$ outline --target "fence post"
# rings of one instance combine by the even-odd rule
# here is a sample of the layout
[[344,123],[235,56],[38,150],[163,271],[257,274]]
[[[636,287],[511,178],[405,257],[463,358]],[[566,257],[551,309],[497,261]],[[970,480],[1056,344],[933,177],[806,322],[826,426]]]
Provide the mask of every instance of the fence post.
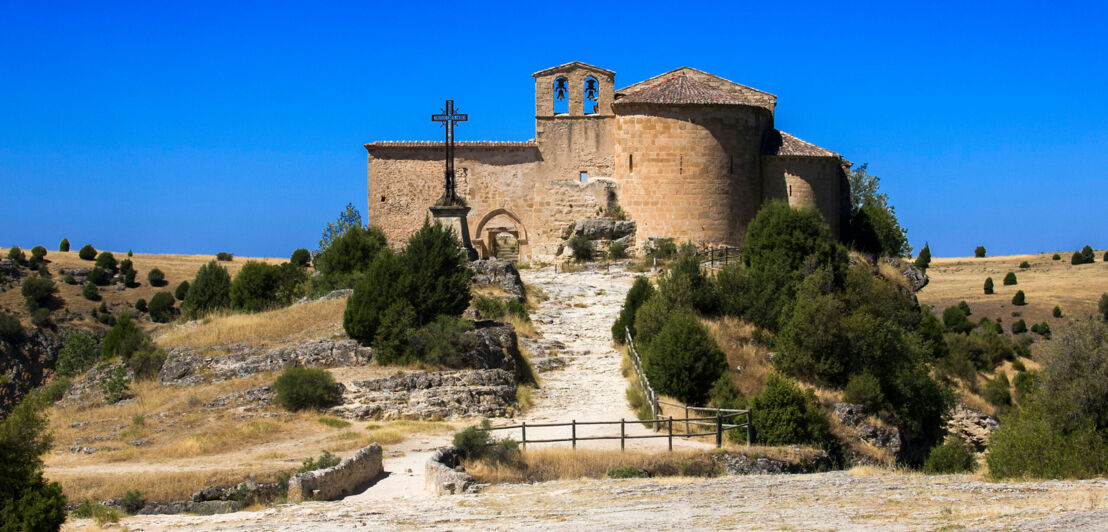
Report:
[[714,271],[715,257],[715,249],[714,247],[710,249],[710,266]]
[[752,418],[751,411],[749,408],[746,413],[747,423],[746,429],[747,435],[747,444],[748,446],[752,444]]
[[668,420],[668,450],[671,451],[673,450],[673,436],[672,423],[673,419],[671,415]]
[[526,447],[527,440],[526,437],[526,423],[524,420],[521,425],[522,439],[522,444],[525,449]]
[[621,451],[625,450],[625,422],[624,418],[621,418],[620,423],[621,432],[620,439],[621,447]]
[[575,419],[571,421],[571,434],[572,446],[575,450],[576,446],[576,428]]
[[721,415],[719,411],[717,411],[716,418],[716,445],[719,449],[722,445],[722,419]]
[[688,438],[688,434],[690,434],[689,417],[689,409],[687,403],[684,407],[685,413],[685,430],[686,438]]

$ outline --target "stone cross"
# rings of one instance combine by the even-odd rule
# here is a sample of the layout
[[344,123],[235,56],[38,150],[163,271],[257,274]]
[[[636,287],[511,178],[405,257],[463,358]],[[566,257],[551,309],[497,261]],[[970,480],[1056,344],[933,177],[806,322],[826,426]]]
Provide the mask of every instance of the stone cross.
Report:
[[468,121],[468,115],[456,113],[453,100],[446,100],[442,114],[432,114],[432,121],[440,122],[445,129],[445,188],[443,200],[446,205],[455,205],[457,201],[454,167],[454,123]]

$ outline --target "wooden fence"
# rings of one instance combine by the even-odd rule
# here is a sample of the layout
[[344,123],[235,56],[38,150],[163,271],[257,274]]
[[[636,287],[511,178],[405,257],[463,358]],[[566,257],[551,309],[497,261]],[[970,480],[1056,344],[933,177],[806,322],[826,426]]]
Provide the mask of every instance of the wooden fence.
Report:
[[740,249],[732,246],[721,246],[708,249],[697,254],[700,258],[700,262],[706,266],[709,270],[716,270],[732,262],[737,262],[740,258]]
[[[721,447],[725,430],[747,427],[748,445],[750,445],[750,435],[749,410],[730,413],[718,413],[713,417],[685,418],[679,419],[671,418],[659,418],[648,420],[590,421],[562,423],[528,424],[524,422],[518,425],[491,427],[489,431],[519,429],[521,433],[520,443],[526,448],[526,444],[570,442],[575,449],[578,441],[599,440],[620,440],[621,450],[626,449],[626,440],[635,439],[668,438],[668,450],[673,451],[674,423],[685,423],[687,428],[690,423],[698,426],[709,425],[714,428],[709,432],[676,434],[678,438],[686,438],[702,436],[715,436],[716,447]],[[527,428],[551,428],[553,427],[570,427],[570,434],[568,438],[527,439]],[[577,426],[619,425],[621,434],[606,436],[577,436]],[[628,435],[625,428],[628,423],[653,424],[657,427],[666,426],[665,434]],[[746,416],[746,423],[724,423],[725,418],[732,420],[741,416]]]

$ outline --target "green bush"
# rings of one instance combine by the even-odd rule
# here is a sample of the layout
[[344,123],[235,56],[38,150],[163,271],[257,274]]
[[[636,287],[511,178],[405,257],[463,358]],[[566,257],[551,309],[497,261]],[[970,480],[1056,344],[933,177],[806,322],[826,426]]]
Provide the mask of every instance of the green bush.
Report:
[[1052,312],[1052,316],[1055,318],[1060,318],[1064,316],[1060,307],[1056,305],[1053,309]]
[[974,325],[966,316],[965,312],[958,306],[951,306],[943,310],[943,324],[949,331],[959,333],[967,333],[973,329]]
[[79,250],[79,256],[82,260],[91,261],[95,260],[97,255],[97,251],[91,244],[87,244]]
[[18,317],[0,310],[0,338],[11,343],[15,343],[22,339],[24,335],[24,331]]
[[1028,330],[1025,322],[1022,318],[1013,323],[1012,328],[1012,334],[1018,334],[1026,332]]
[[82,296],[87,299],[92,301],[96,301],[100,299],[99,290],[95,284],[90,281],[85,284],[82,288]]
[[1026,261],[1022,261],[1019,265],[1019,268],[1024,269],[1030,268],[1031,267],[1030,263]]
[[1014,399],[1022,404],[1025,398],[1032,394],[1036,385],[1036,373],[1024,370],[1020,370],[1016,375],[1012,382],[1015,392]]
[[1101,475],[1108,471],[1108,442],[1091,424],[1084,422],[1075,427],[1061,430],[1051,421],[1051,415],[1044,411],[1044,407],[1033,400],[1003,420],[998,430],[991,435],[989,449],[986,459],[990,476],[997,479],[1017,477],[1048,478],[1054,479],[1087,478]]
[[667,260],[677,254],[677,246],[673,238],[666,238],[656,238],[648,241],[645,252],[648,258],[660,260]]
[[1098,310],[1102,317],[1104,321],[1108,322],[1108,293],[1104,293],[1101,297],[1098,304]]
[[617,319],[613,324],[611,330],[613,340],[621,344],[626,341],[626,329],[630,329],[633,338],[637,338],[635,327],[635,314],[644,303],[654,295],[655,289],[649,279],[644,276],[637,276],[626,296]]
[[1034,324],[1031,328],[1032,332],[1033,332],[1047,339],[1051,337],[1052,333],[1049,324],[1045,322],[1042,322],[1038,324]]
[[119,262],[119,273],[125,275],[128,273],[132,273],[136,271],[132,260],[128,258],[123,260]]
[[1014,272],[1008,272],[1004,278],[1003,283],[1006,286],[1013,285],[1017,285],[1017,278]]
[[958,307],[967,317],[972,315],[972,311],[969,305],[964,300],[959,302]]
[[318,458],[309,457],[303,461],[298,471],[302,473],[307,472],[330,468],[336,466],[341,462],[341,458],[332,454],[328,451],[324,450]]
[[9,250],[7,257],[18,265],[27,265],[27,260],[26,255],[22,249],[17,246],[12,246]]
[[633,339],[639,351],[643,353],[667,321],[670,314],[675,311],[679,310],[692,312],[688,309],[675,309],[660,297],[654,296],[641,305],[635,315],[633,331],[635,335]]
[[649,474],[645,470],[632,466],[623,466],[608,470],[605,474],[605,478],[612,479],[644,478],[648,478]]
[[885,399],[879,379],[868,373],[864,373],[855,376],[850,379],[844,389],[843,400],[849,403],[864,405],[871,413],[879,413],[885,404]]
[[160,323],[166,323],[172,321],[175,317],[178,310],[174,308],[175,298],[168,292],[158,292],[149,300],[148,310],[151,320]]
[[247,261],[236,276],[230,287],[230,303],[233,308],[250,312],[255,312],[266,309],[272,305],[276,286],[276,267],[263,262]]
[[[406,286],[406,270],[398,257],[387,248],[376,255],[365,277],[355,285],[352,295],[348,299],[344,313],[343,324],[344,329],[351,337],[366,345],[370,344],[374,341],[383,313],[399,299],[403,297]],[[412,310],[414,323],[414,307],[408,304]]]
[[375,226],[366,228],[359,226],[353,226],[332,240],[329,246],[317,255],[315,267],[324,276],[334,276],[356,272],[367,272],[380,251],[387,248],[387,239],[381,229]]
[[1080,265],[1085,264],[1085,258],[1082,253],[1079,251],[1073,253],[1071,257],[1071,265]]
[[47,408],[51,403],[42,392],[30,392],[0,423],[0,515],[5,516],[0,528],[16,531],[59,530],[66,517],[66,499],[59,484],[55,482],[47,482],[43,476],[43,463],[41,457],[51,449],[52,439],[48,432]]
[[64,282],[69,285],[76,285],[77,281],[76,280],[72,274],[66,274],[64,278],[63,277],[63,282]]
[[70,244],[67,238],[63,238],[60,242],[59,247],[59,251],[64,252],[68,252],[70,249]]
[[986,248],[980,245],[975,248],[974,255],[977,258],[984,258],[986,255]]
[[453,229],[438,222],[431,224],[425,220],[424,225],[410,237],[399,259],[407,273],[405,290],[408,301],[415,310],[418,324],[427,324],[440,315],[459,317],[469,305],[470,297],[469,285],[472,272],[468,267],[468,261],[461,247],[461,243]]
[[100,346],[95,338],[84,332],[71,331],[65,334],[63,346],[59,351],[57,356],[56,369],[59,376],[70,377],[78,375],[90,368],[100,359]]
[[1021,306],[1026,305],[1025,296],[1024,291],[1020,290],[1012,297],[1012,304],[1016,306]]
[[1108,252],[1107,250],[1104,254],[1103,258],[1103,262],[1108,262]]
[[761,393],[751,400],[751,412],[756,442],[763,445],[773,445],[810,444],[827,448],[833,441],[828,417],[820,408],[814,393],[809,390],[805,392],[791,382],[774,374],[770,374]]
[[297,266],[306,267],[310,265],[311,261],[311,254],[307,249],[301,248],[296,250],[291,254],[289,262]]
[[572,253],[574,260],[578,262],[585,262],[593,259],[594,253],[593,241],[584,235],[578,235],[573,237],[568,241],[568,245]]
[[689,405],[702,405],[706,403],[712,386],[728,369],[726,357],[704,326],[694,314],[688,311],[677,311],[670,314],[664,325],[645,350],[644,370],[649,380],[659,394],[672,396]]
[[921,250],[917,258],[914,263],[914,266],[922,271],[926,271],[930,264],[931,260],[931,255],[929,247],[929,243],[925,243],[925,246]]
[[1052,255],[1052,260],[1057,260],[1055,261],[1061,260],[1061,258],[1060,254],[1056,253]]
[[39,308],[45,308],[51,306],[54,302],[54,296],[59,291],[53,280],[35,275],[27,278],[23,281],[21,289],[21,294],[25,299],[27,307],[32,310]]
[[95,262],[95,266],[113,273],[118,270],[118,264],[114,256],[111,252],[104,251],[99,253]]
[[619,260],[627,257],[626,245],[618,241],[610,241],[609,244],[607,254],[607,258],[611,260]]
[[35,308],[31,313],[31,323],[35,326],[41,328],[49,328],[54,325],[51,319],[50,310],[46,308]]
[[328,371],[320,369],[308,369],[297,366],[286,369],[275,382],[274,387],[278,404],[289,411],[298,411],[308,409],[324,409],[341,403],[341,392],[333,377]]
[[189,287],[189,283],[187,280],[181,282],[176,288],[174,292],[174,297],[180,301],[184,301],[188,291]]
[[32,272],[36,271],[40,271],[40,269],[45,269],[44,260],[42,257],[32,256],[26,263],[27,268]]
[[47,254],[46,248],[40,245],[35,245],[31,250],[32,259],[36,257],[42,260]]
[[98,266],[94,266],[87,277],[88,281],[99,286],[108,286],[111,282],[112,274]]
[[231,279],[226,269],[215,261],[211,261],[200,268],[190,285],[182,306],[182,313],[193,319],[203,316],[213,311],[228,307],[230,303],[230,291]]
[[666,271],[658,278],[658,290],[659,296],[672,306],[685,306],[707,315],[715,314],[720,307],[717,291],[710,278],[701,270],[699,257],[690,249],[680,253],[676,260],[672,261]]
[[124,312],[120,316],[115,326],[110,329],[104,338],[102,346],[103,355],[105,359],[115,358],[126,359],[134,350],[140,346],[141,340],[145,335],[134,323],[129,313]]
[[992,278],[988,277],[985,281],[984,286],[984,292],[987,296],[994,293],[994,284]]
[[127,514],[135,514],[145,506],[146,502],[144,495],[141,491],[132,489],[133,490],[128,490],[120,500],[120,506]]
[[1082,258],[1084,263],[1090,264],[1095,262],[1095,254],[1093,249],[1089,245],[1085,245],[1081,251]]
[[905,256],[909,254],[911,249],[907,240],[906,231],[900,227],[892,209],[873,201],[867,201],[851,216],[849,229],[853,247],[860,251],[877,255],[885,255],[895,257]]
[[1010,406],[1012,402],[1010,391],[1010,383],[1005,373],[1001,372],[994,378],[988,381],[985,386],[984,395],[985,400],[996,406]]
[[506,308],[503,302],[497,299],[485,296],[479,296],[471,302],[481,318],[495,320],[502,319],[507,313]]
[[520,455],[518,443],[510,438],[506,438],[502,440],[494,440],[489,436],[487,420],[481,427],[471,426],[455,434],[452,443],[462,457],[473,460],[483,460],[495,464],[516,463]]
[[233,261],[233,254],[226,252],[218,252],[216,255],[216,261],[222,261],[229,262]]
[[147,279],[151,286],[156,287],[160,287],[166,285],[165,274],[161,270],[157,268],[153,268],[148,272]]
[[950,437],[943,444],[932,448],[923,466],[923,472],[930,474],[951,474],[971,472],[975,468],[976,460],[973,452],[963,439],[956,437]]

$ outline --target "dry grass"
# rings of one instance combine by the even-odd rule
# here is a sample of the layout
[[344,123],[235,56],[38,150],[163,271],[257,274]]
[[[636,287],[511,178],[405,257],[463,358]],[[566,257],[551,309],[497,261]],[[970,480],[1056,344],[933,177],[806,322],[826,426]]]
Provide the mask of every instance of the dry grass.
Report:
[[907,280],[901,272],[900,269],[883,261],[878,263],[877,269],[879,274],[883,277],[892,281],[900,285],[905,288],[910,288]]
[[227,313],[207,317],[198,324],[178,324],[167,330],[156,339],[158,344],[166,348],[186,345],[194,347],[216,346],[231,343],[241,343],[272,346],[293,344],[303,339],[328,338],[343,334],[341,326],[346,302],[344,298],[325,301],[316,301],[254,314]]
[[[1096,263],[1076,266],[1069,264],[1071,252],[1061,252],[1063,259],[1059,261],[1051,260],[1052,253],[989,257],[980,259],[967,257],[947,258],[934,258],[927,272],[931,282],[917,294],[921,304],[931,305],[939,314],[945,308],[964,300],[970,305],[973,312],[970,320],[977,321],[983,317],[1002,318],[1007,330],[1016,319],[1011,312],[1019,312],[1027,324],[1047,322],[1055,333],[1071,319],[1095,313],[1099,296],[1108,290],[1108,262],[1099,261],[1104,252],[1098,250]],[[1011,304],[1011,299],[1018,289],[1025,291],[1027,305],[1018,307]],[[1017,285],[1004,286],[1002,280],[1008,271],[1015,272],[1019,281]],[[983,285],[986,277],[993,277],[995,294],[990,295],[983,294]],[[1056,305],[1062,308],[1063,318],[1054,318],[1051,311]],[[1031,268],[1021,269],[1017,266],[1023,261],[1029,261]],[[1037,351],[1044,342],[1036,337],[1038,341],[1031,348]]]
[[[131,259],[138,273],[137,278],[140,286],[120,291],[113,288],[101,289],[102,300],[113,313],[133,308],[133,303],[142,297],[148,301],[157,293],[164,291],[172,292],[180,282],[187,280],[191,282],[201,266],[215,259],[214,255],[147,254],[137,253]],[[65,284],[59,269],[93,267],[93,262],[80,259],[77,251],[84,243],[75,243],[70,252],[56,251],[57,242],[43,244],[48,250],[46,257],[49,262],[47,266],[59,289],[58,296],[64,300],[64,308],[73,313],[85,313],[100,305],[101,301],[90,301],[81,296],[81,286]],[[274,264],[278,264],[287,260],[280,258],[255,258],[235,257],[232,262],[219,262],[233,277],[249,259]],[[23,301],[18,289],[0,293],[0,307],[23,310]],[[165,275],[166,285],[162,287],[152,287],[146,280],[147,273],[154,268],[160,269]],[[105,328],[86,317],[66,326],[97,329]],[[97,250],[111,251],[118,262],[127,259],[127,250]],[[143,321],[138,324],[144,328],[153,329],[162,325]],[[0,249],[0,256],[6,257],[8,248]]]
[[727,356],[728,362],[734,382],[745,397],[750,397],[759,394],[771,369],[767,351],[752,340],[756,327],[740,319],[729,316],[705,321],[710,333]]
[[[540,449],[529,449],[522,452],[518,464],[491,464],[479,461],[464,461],[465,470],[480,482],[499,483],[542,482],[557,480],[596,479],[604,478],[609,471],[623,467],[633,467],[644,470],[652,476],[716,476],[723,472],[713,460],[712,451],[679,451],[652,453],[636,451],[570,449],[562,447]],[[745,446],[730,451],[738,451],[752,459],[763,457],[793,463],[798,463],[814,459],[821,451],[808,448],[786,448],[751,446]]]
[[248,478],[258,481],[272,481],[277,473],[285,469],[295,469],[296,465],[290,465],[286,468],[274,470],[263,468],[231,468],[216,470],[156,470],[136,472],[117,472],[110,474],[77,471],[71,472],[47,471],[48,480],[59,482],[70,503],[86,500],[97,501],[120,496],[127,490],[136,489],[142,492],[147,500],[167,501],[188,499],[192,493],[210,485],[225,485],[234,484]]

